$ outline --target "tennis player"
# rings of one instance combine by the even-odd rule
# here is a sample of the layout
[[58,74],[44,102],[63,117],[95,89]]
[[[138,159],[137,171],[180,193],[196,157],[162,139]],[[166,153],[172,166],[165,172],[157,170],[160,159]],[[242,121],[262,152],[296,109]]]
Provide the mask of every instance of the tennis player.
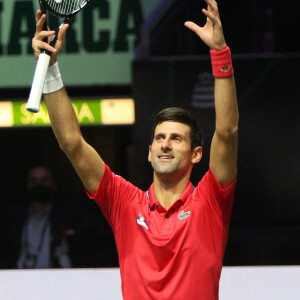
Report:
[[178,299],[213,300],[218,299],[219,283],[227,237],[236,180],[237,164],[238,116],[236,93],[230,51],[225,41],[216,0],[205,0],[208,8],[202,10],[207,20],[205,26],[201,27],[191,22],[186,22],[185,26],[196,33],[210,49],[213,74],[215,78],[215,107],[216,115],[215,132],[211,143],[209,169],[195,188],[190,181],[190,176],[193,166],[201,160],[202,152],[202,138],[197,122],[188,111],[178,108],[167,108],[157,114],[154,122],[152,138],[148,158],[153,168],[153,182],[148,191],[144,192],[121,177],[114,174],[98,154],[82,137],[75,114],[63,84],[56,60],[64,41],[67,25],[62,27],[54,49],[41,40],[54,34],[50,31],[43,31],[44,16],[38,10],[36,34],[32,43],[36,57],[42,47],[52,52],[51,66],[48,71],[44,90],[44,96],[55,135],[61,148],[70,160],[79,176],[89,196],[99,205],[111,226],[114,232],[119,258],[123,299],[163,299],[174,300]]

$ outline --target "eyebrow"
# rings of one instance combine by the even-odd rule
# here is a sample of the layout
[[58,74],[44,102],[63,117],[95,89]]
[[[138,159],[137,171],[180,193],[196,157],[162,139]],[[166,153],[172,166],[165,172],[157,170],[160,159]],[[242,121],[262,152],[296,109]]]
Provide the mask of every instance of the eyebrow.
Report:
[[[174,132],[175,133],[171,133],[170,136],[172,137],[176,137],[178,136],[184,139],[188,138],[187,137],[186,135]],[[155,138],[160,137],[164,137],[168,134],[162,133],[158,133],[154,136]]]

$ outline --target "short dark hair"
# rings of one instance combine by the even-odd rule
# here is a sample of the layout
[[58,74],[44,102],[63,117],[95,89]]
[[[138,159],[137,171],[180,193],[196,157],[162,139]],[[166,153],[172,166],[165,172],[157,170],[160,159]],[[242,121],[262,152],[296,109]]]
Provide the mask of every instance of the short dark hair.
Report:
[[153,143],[156,126],[164,122],[169,121],[173,121],[185,124],[189,126],[190,128],[191,149],[193,149],[198,146],[203,146],[203,136],[202,131],[198,122],[192,114],[187,110],[182,108],[176,107],[170,107],[164,109],[158,113],[155,117],[152,129],[151,138],[151,143],[152,141]]

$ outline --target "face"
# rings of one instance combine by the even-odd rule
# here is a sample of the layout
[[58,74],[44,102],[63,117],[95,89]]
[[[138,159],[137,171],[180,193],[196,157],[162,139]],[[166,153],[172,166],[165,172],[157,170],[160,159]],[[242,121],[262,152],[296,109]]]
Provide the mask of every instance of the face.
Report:
[[190,127],[185,124],[173,121],[166,121],[156,126],[154,134],[154,138],[152,144],[149,148],[149,154],[148,159],[156,173],[159,174],[166,175],[176,173],[184,173],[189,175],[194,163],[200,162],[202,147],[197,147],[191,151]]
[[46,168],[42,167],[37,167],[32,169],[31,169],[28,176],[27,187],[29,189],[30,189],[38,185],[40,185],[54,189],[54,184],[51,172]]

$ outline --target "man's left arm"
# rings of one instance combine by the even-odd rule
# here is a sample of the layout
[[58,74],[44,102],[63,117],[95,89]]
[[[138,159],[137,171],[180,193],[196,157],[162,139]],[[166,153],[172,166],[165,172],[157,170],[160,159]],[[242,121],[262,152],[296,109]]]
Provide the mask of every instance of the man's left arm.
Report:
[[210,154],[210,168],[218,182],[221,184],[227,184],[232,182],[236,175],[237,167],[238,122],[239,116],[234,78],[232,73],[232,69],[230,51],[226,44],[222,28],[217,2],[214,0],[205,0],[207,4],[207,9],[203,9],[202,11],[206,17],[206,24],[201,27],[192,22],[186,22],[185,26],[196,33],[201,39],[211,50],[212,63],[213,67],[213,71],[215,78],[215,100],[216,122],[216,129],[212,140]]
[[216,122],[216,129],[212,140],[210,152],[210,168],[216,178],[220,184],[226,184],[232,182],[236,175],[237,167],[237,156],[238,134],[238,117],[239,119],[234,79],[233,74],[232,76],[223,78],[215,78],[215,100]]

